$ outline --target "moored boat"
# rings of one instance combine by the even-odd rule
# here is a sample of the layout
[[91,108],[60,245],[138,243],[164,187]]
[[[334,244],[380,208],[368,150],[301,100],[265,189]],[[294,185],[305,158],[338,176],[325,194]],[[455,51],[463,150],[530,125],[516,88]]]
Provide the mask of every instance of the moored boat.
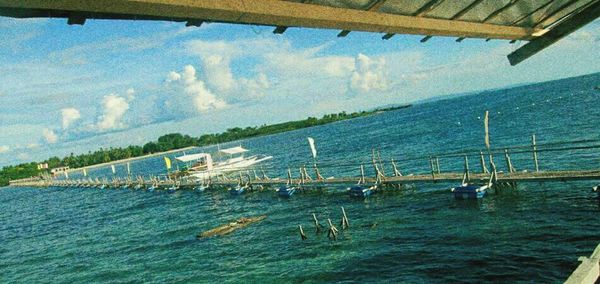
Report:
[[372,187],[367,187],[360,185],[351,186],[348,190],[350,196],[355,197],[366,197],[372,195],[377,187],[376,185],[370,186]]
[[279,187],[277,190],[277,194],[282,197],[288,197],[292,196],[295,192],[296,191],[296,187],[291,186],[287,185],[286,185]]
[[228,189],[228,190],[231,195],[240,195],[242,194],[247,190],[247,186],[244,186],[238,185],[236,186]]

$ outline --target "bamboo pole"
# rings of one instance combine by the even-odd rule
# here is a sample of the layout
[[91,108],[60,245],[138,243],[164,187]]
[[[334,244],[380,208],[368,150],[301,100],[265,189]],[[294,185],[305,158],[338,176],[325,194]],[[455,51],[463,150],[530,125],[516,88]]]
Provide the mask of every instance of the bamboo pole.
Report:
[[302,240],[307,240],[307,236],[305,234],[303,230],[302,225],[299,225],[300,235]]
[[315,214],[316,213],[312,213],[313,218],[315,225],[316,229],[316,233],[322,232],[321,231],[321,230],[323,226],[320,224],[319,223],[317,218]]
[[468,157],[466,154],[464,157],[464,166],[466,181],[468,182],[470,180],[469,165]]
[[333,224],[331,220],[332,219],[328,219],[328,222],[330,227],[328,233],[328,238],[335,240],[337,240],[337,236],[339,231],[338,230]]
[[532,148],[534,163],[535,167],[535,171],[538,172],[539,172],[539,168],[537,152],[536,139],[536,137],[534,133],[532,136]]
[[489,173],[488,168],[487,170],[485,159],[482,151],[480,151],[480,162],[482,170],[482,173]]
[[349,223],[346,212],[343,206],[341,208],[343,215],[341,222],[341,225],[342,229],[346,229],[349,228]]
[[432,177],[435,181],[435,171],[434,166],[433,159],[430,155],[429,160],[429,161],[431,172]]
[[393,168],[394,172],[394,176],[402,176],[401,172],[399,171],[395,162],[394,159],[391,159],[391,161]]

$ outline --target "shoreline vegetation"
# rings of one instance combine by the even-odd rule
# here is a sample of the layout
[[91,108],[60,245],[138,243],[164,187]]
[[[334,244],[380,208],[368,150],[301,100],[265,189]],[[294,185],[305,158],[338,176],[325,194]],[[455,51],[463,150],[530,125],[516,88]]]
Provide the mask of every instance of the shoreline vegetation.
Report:
[[161,136],[155,141],[148,142],[142,146],[132,145],[126,147],[110,148],[106,149],[102,148],[93,152],[76,155],[72,153],[68,156],[61,158],[55,156],[40,162],[34,162],[5,166],[0,171],[0,187],[9,185],[9,181],[37,176],[46,171],[38,169],[38,164],[48,163],[48,169],[67,166],[72,169],[76,169],[104,166],[117,161],[121,162],[143,158],[153,155],[160,155],[195,147],[202,147],[249,138],[276,134],[299,129],[322,125],[355,118],[373,115],[385,112],[411,107],[411,103],[406,105],[388,106],[372,110],[349,113],[344,112],[333,114],[327,114],[320,118],[311,117],[301,120],[285,122],[276,124],[242,128],[238,127],[231,128],[221,133],[215,134],[205,134],[198,137],[173,133]]

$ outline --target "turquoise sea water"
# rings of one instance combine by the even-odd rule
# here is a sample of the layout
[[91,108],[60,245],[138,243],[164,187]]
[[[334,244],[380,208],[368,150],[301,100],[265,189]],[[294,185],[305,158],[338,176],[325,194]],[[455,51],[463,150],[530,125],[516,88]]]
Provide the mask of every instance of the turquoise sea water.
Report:
[[[443,282],[563,282],[578,264],[577,256],[588,255],[600,241],[600,204],[591,191],[592,182],[521,183],[516,190],[505,190],[474,202],[454,200],[448,190],[453,184],[408,184],[407,189],[378,193],[364,200],[349,198],[340,187],[299,194],[289,199],[278,198],[272,190],[233,197],[223,191],[192,192],[183,191],[172,194],[161,191],[102,190],[81,188],[0,188],[0,283],[171,282],[262,282],[401,282],[420,283]],[[283,177],[287,168],[312,163],[306,137],[311,135],[316,141],[324,176],[357,175],[359,163],[369,164],[371,148],[379,148],[384,159],[395,158],[404,174],[429,173],[428,154],[483,148],[483,112],[490,110],[491,140],[494,147],[530,144],[530,134],[536,133],[539,144],[565,140],[600,139],[600,92],[594,89],[600,82],[600,74],[415,105],[409,108],[313,128],[237,142],[257,153],[272,154],[274,159],[266,168],[269,175]],[[540,152],[540,169],[600,169],[600,149],[589,150]],[[264,214],[268,219],[226,236],[196,240],[198,233],[242,217]],[[338,225],[341,217],[340,205],[346,209],[352,228],[342,232],[339,241],[329,241],[325,234],[315,234],[311,214],[315,212],[322,224],[329,218]],[[131,162],[133,174],[156,174],[164,171],[162,157]],[[516,170],[531,170],[533,165],[530,153],[511,155]],[[462,170],[462,157],[440,159],[442,171]],[[90,176],[110,176],[110,168],[89,170]],[[303,225],[309,239],[301,242],[297,225]],[[471,157],[471,168],[479,170],[477,157]],[[504,170],[503,157],[497,157],[500,170]],[[121,164],[116,170],[125,172]]]

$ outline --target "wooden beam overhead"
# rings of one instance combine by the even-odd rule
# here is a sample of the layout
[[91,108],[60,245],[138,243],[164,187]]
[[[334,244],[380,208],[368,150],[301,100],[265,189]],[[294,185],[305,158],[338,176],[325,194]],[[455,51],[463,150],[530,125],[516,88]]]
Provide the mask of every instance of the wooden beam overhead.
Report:
[[[367,7],[366,11],[378,11],[380,8],[387,0],[375,0]],[[343,30],[336,36],[340,37],[344,37],[348,35],[351,31],[347,30]]]
[[282,34],[286,31],[288,27],[286,26],[277,26],[273,31],[274,34]]
[[[0,0],[0,12],[2,8],[40,11],[49,14],[63,15],[60,12],[72,12],[84,14],[86,18],[157,19],[170,20],[175,19],[202,20],[214,22],[278,26],[293,26],[315,28],[350,30],[391,34],[395,33],[440,36],[459,36],[479,38],[490,38],[531,40],[538,30],[525,27],[515,27],[489,24],[407,16],[318,5],[276,0],[205,0],[201,1],[179,0],[107,0],[103,1],[89,0],[26,0],[22,1]],[[439,4],[441,0],[430,1],[430,8]]]
[[521,62],[548,47],[569,34],[600,17],[600,1],[596,1],[596,2],[588,6],[580,12],[560,22],[549,31],[543,35],[531,41],[508,55],[509,62],[513,66]]

